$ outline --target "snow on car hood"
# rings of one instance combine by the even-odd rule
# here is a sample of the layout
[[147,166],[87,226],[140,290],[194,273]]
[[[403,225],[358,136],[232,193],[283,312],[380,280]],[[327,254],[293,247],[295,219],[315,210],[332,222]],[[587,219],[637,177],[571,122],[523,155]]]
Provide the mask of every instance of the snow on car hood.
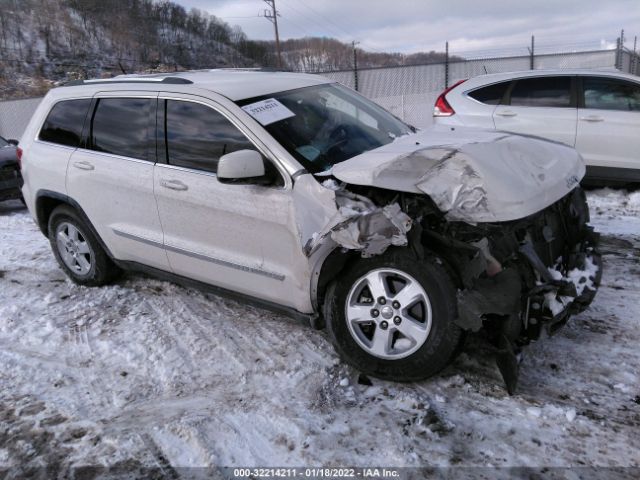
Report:
[[585,166],[579,153],[571,147],[535,137],[510,134],[506,132],[454,127],[435,126],[415,134],[404,136],[389,144],[334,165],[329,173],[339,180],[351,184],[372,186],[392,190],[428,194],[449,220],[473,223],[516,220],[538,212],[561,198],[578,185],[585,173]]

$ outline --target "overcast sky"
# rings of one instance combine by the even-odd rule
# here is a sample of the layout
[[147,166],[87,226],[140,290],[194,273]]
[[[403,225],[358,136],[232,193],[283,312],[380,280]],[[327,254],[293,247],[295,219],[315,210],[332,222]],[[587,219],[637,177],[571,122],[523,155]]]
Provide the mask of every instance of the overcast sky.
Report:
[[[297,38],[305,36],[330,36],[346,41],[358,40],[364,50],[396,51],[407,53],[432,50],[444,50],[444,42],[449,39],[451,51],[460,52],[479,50],[507,49],[530,44],[530,35],[535,34],[538,45],[607,44],[614,43],[621,29],[625,28],[626,45],[633,49],[633,37],[640,34],[640,0],[310,0],[275,0],[280,14],[279,23],[281,38]],[[188,9],[195,7],[220,17],[232,25],[239,25],[251,39],[273,39],[273,25],[266,19],[257,16],[268,6],[261,0],[174,0]]]

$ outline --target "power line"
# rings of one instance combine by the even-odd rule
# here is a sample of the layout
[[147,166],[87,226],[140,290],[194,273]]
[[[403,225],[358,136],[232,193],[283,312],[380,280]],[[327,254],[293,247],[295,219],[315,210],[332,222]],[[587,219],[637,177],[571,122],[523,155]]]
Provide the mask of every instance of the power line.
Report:
[[288,25],[288,26],[293,28],[302,34],[302,38],[308,36],[308,34],[304,29],[303,27],[294,22],[288,17],[283,17],[280,22],[282,24]]
[[[350,32],[336,23],[301,0],[298,0],[300,4],[317,15],[323,18],[332,25],[343,32],[349,37],[353,37],[353,32]],[[365,42],[357,42],[365,46],[369,49],[382,53],[388,53],[376,48],[370,45]],[[342,33],[339,34],[342,35]]]
[[303,17],[316,25],[321,27],[321,29],[326,30],[325,26],[321,24],[316,20],[315,19],[308,16],[300,11],[287,1],[283,0],[280,0],[285,4],[291,9],[299,15],[297,16]]
[[346,34],[347,35],[351,37],[352,33],[343,28],[331,20],[326,17],[321,13],[317,11],[311,7],[301,0],[298,0],[300,4],[301,4],[308,9],[316,14],[320,16]]

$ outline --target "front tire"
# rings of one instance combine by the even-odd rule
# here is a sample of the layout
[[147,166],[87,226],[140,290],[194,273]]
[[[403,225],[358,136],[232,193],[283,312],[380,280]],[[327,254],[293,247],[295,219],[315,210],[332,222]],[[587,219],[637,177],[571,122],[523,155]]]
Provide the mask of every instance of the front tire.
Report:
[[73,282],[87,286],[100,286],[111,282],[121,273],[120,269],[114,264],[103,249],[89,226],[84,222],[73,208],[62,205],[55,208],[50,217],[48,225],[48,235],[54,255],[60,266]]
[[328,331],[332,342],[338,353],[345,361],[366,374],[380,378],[398,381],[413,381],[430,377],[445,367],[457,353],[463,332],[454,322],[456,318],[456,303],[455,288],[446,270],[431,257],[420,261],[409,249],[393,249],[380,256],[359,260],[329,287],[325,300],[324,311]]

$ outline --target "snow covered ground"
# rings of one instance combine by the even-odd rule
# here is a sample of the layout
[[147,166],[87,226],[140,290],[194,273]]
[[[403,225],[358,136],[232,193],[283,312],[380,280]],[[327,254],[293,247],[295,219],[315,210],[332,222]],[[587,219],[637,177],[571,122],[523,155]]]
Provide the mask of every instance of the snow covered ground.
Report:
[[363,378],[340,362],[323,334],[293,320],[210,295],[132,274],[110,287],[94,289],[74,286],[56,265],[47,242],[19,202],[0,202],[0,470],[10,467],[17,477],[46,465],[62,468],[86,466],[87,479],[98,470],[91,466],[114,466],[125,471],[150,466],[179,477],[181,467],[196,466],[596,466],[639,467],[640,459],[640,192],[601,190],[588,193],[595,225],[604,233],[605,272],[602,287],[591,308],[575,318],[558,335],[535,344],[526,350],[517,395],[508,397],[485,342],[472,337],[457,361],[434,379],[414,384],[398,384]]

